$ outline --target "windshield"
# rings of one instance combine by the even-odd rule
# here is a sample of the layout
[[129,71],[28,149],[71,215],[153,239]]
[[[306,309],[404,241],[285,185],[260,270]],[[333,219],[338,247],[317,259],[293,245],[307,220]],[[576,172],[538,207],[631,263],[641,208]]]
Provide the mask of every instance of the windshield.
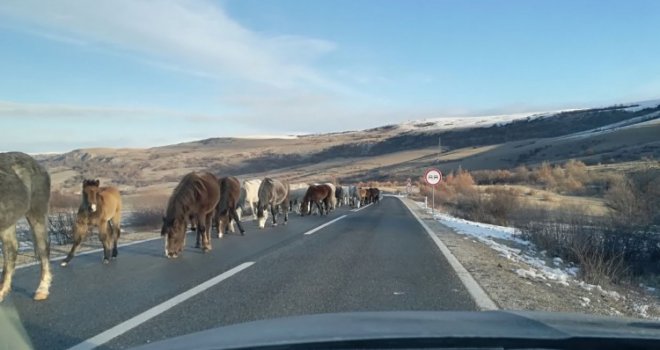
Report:
[[47,1],[25,0],[0,3],[0,198],[0,237],[4,264],[0,294],[1,348],[128,348],[222,326],[293,316],[346,312],[518,310],[660,320],[660,146],[660,44],[660,3],[653,1],[432,1],[428,0],[242,1]]

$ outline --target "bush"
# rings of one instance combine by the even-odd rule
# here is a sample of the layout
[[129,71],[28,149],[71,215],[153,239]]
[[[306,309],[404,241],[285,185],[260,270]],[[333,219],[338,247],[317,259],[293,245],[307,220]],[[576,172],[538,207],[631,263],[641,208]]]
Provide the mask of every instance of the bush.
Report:
[[488,198],[484,201],[482,201],[485,208],[481,211],[488,214],[490,223],[498,225],[509,225],[511,215],[520,207],[519,200],[518,191],[508,188],[501,188],[499,187],[492,190]]
[[71,210],[63,211],[52,213],[48,216],[48,232],[52,242],[58,245],[63,245],[73,243],[73,231],[76,223],[77,211]]
[[557,256],[580,265],[580,278],[590,283],[600,284],[606,282],[617,283],[627,279],[631,275],[653,274],[660,273],[660,267],[657,262],[660,261],[660,235],[647,231],[634,229],[630,226],[614,227],[606,220],[587,215],[584,207],[568,206],[554,212],[536,207],[529,208],[517,215],[516,226],[521,230],[524,238],[534,243],[539,249],[546,250],[553,256]]

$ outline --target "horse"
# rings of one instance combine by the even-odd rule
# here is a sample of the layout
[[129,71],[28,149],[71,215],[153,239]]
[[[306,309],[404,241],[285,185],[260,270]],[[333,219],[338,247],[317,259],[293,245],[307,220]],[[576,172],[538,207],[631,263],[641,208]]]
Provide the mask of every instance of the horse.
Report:
[[270,206],[270,210],[273,217],[273,226],[277,225],[276,217],[278,208],[281,207],[284,217],[284,224],[286,225],[288,218],[289,192],[290,188],[288,183],[269,178],[265,178],[262,182],[259,188],[258,193],[257,215],[259,228],[264,228],[267,218],[267,210]]
[[338,198],[338,200],[342,202],[342,205],[349,205],[350,190],[350,186],[341,186],[341,194],[342,192],[341,198]]
[[349,186],[349,202],[350,206],[356,208],[360,208],[361,200],[360,194],[359,190],[357,186]]
[[332,196],[332,192],[331,187],[326,184],[321,184],[319,185],[310,185],[307,190],[305,195],[302,201],[301,208],[301,216],[307,215],[311,214],[312,208],[312,204],[316,204],[317,207],[321,216],[324,214],[324,209],[327,216],[329,213],[329,209]]
[[242,236],[245,231],[240,222],[240,218],[237,213],[240,196],[240,181],[235,177],[231,176],[227,177],[224,177],[219,180],[220,198],[217,205],[214,217],[214,222],[218,229],[218,238],[222,237],[223,233],[227,233],[230,228],[232,233],[234,231],[233,222],[235,221]]
[[337,207],[341,207],[343,203],[343,187],[338,185],[336,186],[335,195],[335,199],[336,205]]
[[111,186],[100,187],[100,181],[98,180],[84,180],[82,184],[82,201],[77,212],[76,221],[73,233],[73,244],[70,251],[64,260],[59,264],[63,267],[66,267],[74,257],[76,251],[87,236],[89,226],[97,226],[99,238],[103,246],[104,253],[102,262],[107,265],[111,259],[115,259],[118,253],[117,244],[121,231],[121,211],[122,205],[121,198],[118,188]]
[[254,209],[259,200],[259,196],[258,195],[260,186],[262,182],[260,179],[253,179],[251,180],[245,180],[243,183],[242,190],[244,193],[243,198],[244,196],[244,202],[251,208],[251,213],[256,221],[257,218],[257,211]]
[[220,190],[218,180],[213,174],[206,172],[192,172],[184,176],[172,193],[169,199],[160,234],[164,237],[165,255],[169,258],[177,258],[181,253],[185,244],[186,230],[186,224],[191,216],[195,218],[197,235],[197,247],[202,236],[202,250],[206,252],[212,250],[210,235],[211,224],[215,210],[220,198]]
[[337,204],[337,200],[335,196],[336,190],[336,186],[332,183],[328,182],[324,184],[327,185],[331,188],[330,208],[329,209],[329,210],[333,210],[336,208]]
[[368,191],[368,195],[371,203],[378,203],[380,198],[380,190],[377,188],[369,188]]
[[297,213],[300,214],[302,202],[304,197],[307,190],[307,188],[298,188],[300,189],[290,190],[289,195],[289,209],[290,211],[296,209],[297,209]]
[[35,254],[38,258],[41,265],[41,275],[39,284],[34,295],[34,300],[44,300],[48,298],[52,277],[49,260],[49,241],[47,231],[47,217],[50,198],[50,177],[47,171],[34,159],[26,154],[18,152],[0,153],[0,209],[0,240],[2,244],[4,260],[2,279],[0,286],[0,302],[10,293],[15,267],[16,259],[18,252],[18,243],[16,233],[16,224],[21,217],[25,217],[32,230],[32,238]]
[[368,192],[367,188],[358,188],[358,190],[360,201],[360,206],[368,204]]

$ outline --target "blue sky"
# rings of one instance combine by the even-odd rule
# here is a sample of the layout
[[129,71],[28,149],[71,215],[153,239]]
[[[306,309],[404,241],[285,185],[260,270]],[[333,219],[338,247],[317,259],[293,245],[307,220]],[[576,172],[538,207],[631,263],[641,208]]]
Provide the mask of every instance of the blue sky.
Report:
[[0,2],[0,151],[51,152],[87,147],[145,147],[219,136],[277,135],[359,129],[414,119],[524,112],[595,106],[660,98],[660,1],[423,1],[401,0],[264,1],[256,0],[211,1],[65,0],[51,2],[24,0]]

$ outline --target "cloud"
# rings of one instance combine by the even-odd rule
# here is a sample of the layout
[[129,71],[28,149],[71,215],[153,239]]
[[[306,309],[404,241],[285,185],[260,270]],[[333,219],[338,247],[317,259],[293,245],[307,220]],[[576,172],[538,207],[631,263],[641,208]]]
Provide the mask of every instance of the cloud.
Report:
[[22,0],[5,2],[0,5],[0,17],[10,18],[21,23],[29,23],[34,27],[26,31],[58,40],[95,45],[109,46],[119,51],[126,50],[148,58],[141,57],[149,61],[158,61],[165,67],[193,66],[195,71],[221,79],[229,79],[281,88],[290,88],[298,86],[312,86],[316,88],[331,90],[341,90],[345,87],[325,77],[310,66],[315,59],[336,50],[336,44],[323,39],[292,35],[270,35],[249,30],[234,20],[217,4],[202,0],[186,1],[181,0],[169,1],[104,0],[96,1],[74,0],[54,1]]
[[191,113],[155,108],[133,107],[84,106],[79,105],[22,103],[7,101],[0,101],[0,120],[8,118],[31,118],[36,119],[47,118],[95,118],[99,117],[142,118],[182,117],[190,117]]

